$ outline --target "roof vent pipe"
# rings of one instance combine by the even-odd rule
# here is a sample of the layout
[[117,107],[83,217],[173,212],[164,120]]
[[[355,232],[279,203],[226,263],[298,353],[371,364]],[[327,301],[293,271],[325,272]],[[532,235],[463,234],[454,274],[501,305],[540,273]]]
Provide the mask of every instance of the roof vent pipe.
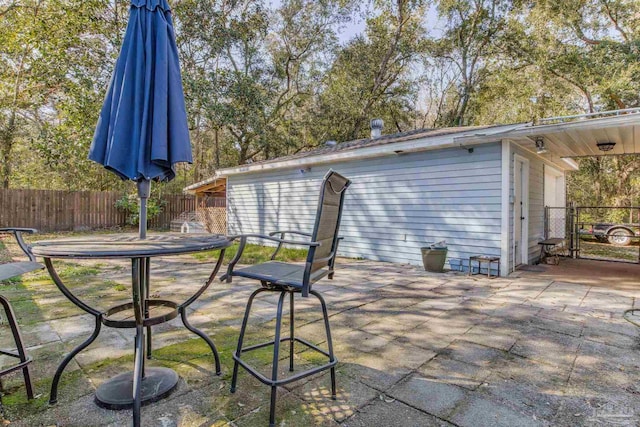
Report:
[[382,134],[382,130],[384,126],[383,120],[379,118],[375,119],[370,120],[371,133],[371,139],[379,138]]

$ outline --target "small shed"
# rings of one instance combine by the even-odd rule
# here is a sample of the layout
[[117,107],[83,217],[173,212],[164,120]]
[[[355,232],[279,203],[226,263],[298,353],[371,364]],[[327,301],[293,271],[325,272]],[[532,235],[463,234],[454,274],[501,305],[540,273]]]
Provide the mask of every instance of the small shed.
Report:
[[196,196],[196,206],[195,217],[197,221],[202,224],[209,233],[226,234],[227,230],[226,191],[226,178],[216,178],[202,185],[190,192]]
[[540,253],[538,242],[544,238],[544,205],[565,206],[565,173],[578,167],[573,157],[605,154],[598,151],[597,143],[605,140],[615,142],[615,148],[606,154],[618,155],[640,153],[640,108],[589,115],[553,118],[537,123],[433,129],[422,129],[382,136],[377,129],[372,129],[372,137],[324,147],[290,156],[220,170],[210,179],[188,186],[185,191],[201,195],[206,188],[215,188],[226,193],[227,233],[258,233],[293,229],[311,231],[320,181],[330,168],[350,178],[353,183],[346,198],[340,234],[345,238],[340,246],[339,255],[400,263],[422,264],[420,248],[431,242],[446,241],[449,250],[447,262],[452,270],[465,270],[470,255],[500,256],[500,274],[506,275],[521,265],[537,263]]

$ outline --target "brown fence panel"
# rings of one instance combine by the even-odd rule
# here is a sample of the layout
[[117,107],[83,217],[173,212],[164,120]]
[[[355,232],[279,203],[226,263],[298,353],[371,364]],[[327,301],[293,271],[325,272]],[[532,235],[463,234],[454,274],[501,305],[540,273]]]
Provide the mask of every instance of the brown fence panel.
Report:
[[181,213],[195,211],[195,197],[184,195],[165,195],[163,198],[164,204],[162,208],[162,212],[156,217],[149,221],[149,228],[154,229],[169,229],[171,221],[179,216]]
[[[0,189],[0,227],[34,227],[44,232],[55,231],[61,231],[82,230],[117,227],[126,225],[126,217],[125,213],[115,208],[115,203],[123,194],[119,192],[78,192],[43,190],[17,189]],[[195,211],[195,198],[191,196],[177,195],[166,195],[162,213],[150,221],[149,228],[160,229],[169,229],[171,220],[179,216],[182,212]]]

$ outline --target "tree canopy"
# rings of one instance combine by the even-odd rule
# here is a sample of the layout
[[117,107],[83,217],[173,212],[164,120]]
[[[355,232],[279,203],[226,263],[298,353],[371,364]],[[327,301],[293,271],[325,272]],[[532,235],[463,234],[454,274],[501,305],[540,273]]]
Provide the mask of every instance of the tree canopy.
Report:
[[[216,169],[280,156],[323,145],[328,140],[344,141],[368,136],[369,119],[383,117],[388,133],[418,128],[534,121],[543,117],[640,106],[640,2],[629,0],[374,0],[282,0],[275,6],[264,0],[172,0],[195,163],[182,167],[168,191],[178,191],[185,185],[212,175]],[[88,149],[125,28],[129,7],[129,0],[7,0],[0,3],[0,186],[79,190],[122,188],[123,183],[87,159]],[[639,163],[636,157],[625,159],[585,159],[583,168],[573,179],[571,189],[606,171],[620,178],[600,192],[601,203],[638,203]],[[345,41],[339,34],[361,16],[365,31]]]

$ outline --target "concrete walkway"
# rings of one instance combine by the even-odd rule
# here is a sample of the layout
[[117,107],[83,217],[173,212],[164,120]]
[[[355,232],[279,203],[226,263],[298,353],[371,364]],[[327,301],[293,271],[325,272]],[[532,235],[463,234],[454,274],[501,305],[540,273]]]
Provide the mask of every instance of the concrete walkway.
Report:
[[[314,288],[324,295],[330,308],[335,350],[339,360],[337,402],[330,399],[328,374],[281,389],[277,413],[278,423],[290,426],[447,426],[640,425],[640,349],[637,328],[622,319],[622,312],[636,303],[634,289],[562,282],[528,272],[522,277],[489,280],[482,276],[467,277],[458,273],[432,274],[411,266],[340,259],[335,280],[324,280]],[[194,306],[189,319],[210,334],[222,352],[224,376],[216,378],[207,349],[175,320],[158,328],[155,336],[156,362],[177,369],[182,378],[178,388],[169,398],[142,408],[144,426],[267,426],[269,389],[241,370],[238,393],[229,394],[229,372],[242,311],[254,284],[238,281],[230,285],[217,282]],[[91,334],[92,320],[68,303],[51,284],[42,284],[39,292],[30,292],[40,320],[24,325],[25,340],[30,344],[39,398],[36,403],[23,403],[17,396],[25,395],[18,375],[5,379],[4,413],[11,426],[56,425],[128,425],[131,411],[108,411],[94,406],[92,391],[111,375],[131,368],[132,332],[104,328],[100,338],[69,366],[57,406],[48,407],[48,385],[57,364],[68,350]],[[175,257],[154,266],[154,297],[186,298],[208,273],[207,266],[191,257]],[[108,290],[79,284],[77,291],[99,305],[113,302],[113,284],[126,284],[129,278],[128,265],[108,264],[97,277],[110,279]],[[325,342],[316,301],[299,301],[298,334],[317,343]],[[275,295],[262,297],[256,307],[252,339],[272,335]],[[319,361],[300,347],[295,358],[299,366]],[[16,287],[14,298],[26,298]],[[126,299],[128,290],[118,296]]]

